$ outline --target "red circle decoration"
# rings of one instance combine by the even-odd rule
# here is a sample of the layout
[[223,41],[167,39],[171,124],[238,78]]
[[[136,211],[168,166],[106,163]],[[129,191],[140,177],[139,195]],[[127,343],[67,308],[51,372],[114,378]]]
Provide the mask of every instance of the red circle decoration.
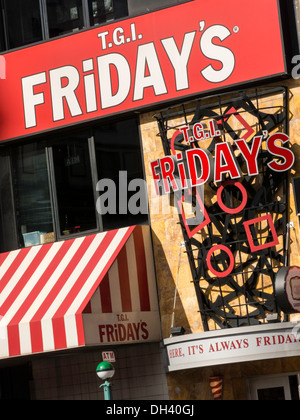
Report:
[[170,143],[171,150],[173,155],[176,156],[175,144],[176,137],[180,134],[182,134],[180,130],[177,130],[173,135],[171,141],[171,145]]
[[[241,212],[246,207],[248,198],[247,192],[245,188],[240,182],[234,181],[226,181],[218,190],[217,194],[217,198],[218,204],[223,211],[230,214],[237,214]],[[238,188],[239,188],[242,193],[243,197],[241,205],[238,207],[233,209],[228,207],[223,203],[222,198],[222,193],[224,189],[225,188],[230,185],[233,185]]]
[[[207,264],[210,271],[217,277],[224,278],[230,275],[234,268],[234,266],[235,262],[234,257],[230,249],[227,247],[223,245],[217,245],[212,247],[209,251],[207,255]],[[211,258],[213,254],[213,253],[218,250],[219,250],[223,251],[227,253],[230,259],[230,264],[228,269],[223,272],[216,271],[212,266],[211,262]]]

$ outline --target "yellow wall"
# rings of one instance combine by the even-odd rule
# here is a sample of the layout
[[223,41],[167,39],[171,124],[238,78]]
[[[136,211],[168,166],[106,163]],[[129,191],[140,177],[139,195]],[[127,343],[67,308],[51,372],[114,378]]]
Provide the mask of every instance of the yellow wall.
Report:
[[[183,238],[176,208],[170,205],[170,196],[166,196],[160,197],[156,196],[153,190],[152,175],[150,162],[164,156],[162,144],[160,137],[158,135],[158,127],[157,123],[153,118],[153,113],[143,115],[140,119],[146,172],[149,195],[151,224],[153,236],[154,251],[158,286],[163,336],[163,338],[169,338],[171,330],[172,316],[180,250],[180,246]],[[186,329],[187,333],[194,333],[203,331],[202,325],[201,321],[188,261],[187,255],[183,252],[180,259],[178,282],[179,293],[176,304],[176,308],[175,325],[182,326]]]
[[[158,134],[158,126],[152,113],[141,115],[140,120],[147,181],[150,194],[150,209],[159,295],[163,335],[167,339],[170,335],[176,279],[178,278],[178,296],[175,314],[175,326],[183,326],[187,333],[197,333],[203,331],[200,315],[187,257],[185,253],[182,254],[178,266],[180,247],[183,238],[176,210],[169,201],[170,196],[158,197],[154,195],[150,162],[164,156],[161,140]],[[245,382],[245,377],[260,374],[264,372],[271,373],[300,371],[300,365],[299,358],[273,362],[261,362],[202,369],[188,372],[180,372],[169,374],[170,395],[172,399],[206,399],[211,396],[207,379],[213,375],[224,374],[230,384],[227,389],[227,399],[246,399]],[[291,173],[291,177],[300,177],[300,81],[283,82],[290,88],[290,137],[293,151],[296,157],[296,161]],[[290,264],[300,266],[300,240],[299,221],[296,215],[292,186],[290,182],[290,221],[294,222],[294,227],[291,231],[290,244]],[[158,208],[170,210],[164,214],[158,213]],[[291,320],[300,320],[300,314],[291,316]],[[178,120],[170,122],[176,126]],[[201,398],[196,397],[201,394]]]
[[[292,80],[287,83],[290,94],[290,100],[289,104],[290,108],[290,123],[289,125],[290,133],[289,133],[293,151],[296,158],[295,164],[291,172],[291,178],[300,177],[300,78],[299,81]],[[290,265],[300,267],[300,219],[296,213],[294,197],[292,183],[290,183],[290,221],[294,223],[294,227],[291,231],[290,244]],[[291,316],[292,321],[300,320],[300,314]]]
[[249,399],[248,388],[248,380],[252,378],[271,375],[278,375],[285,374],[290,375],[300,372],[300,357],[295,357],[286,359],[277,359],[234,364],[175,372],[168,374],[169,390],[169,395],[171,400],[213,400],[212,393],[209,384],[209,378],[216,376],[223,376],[223,400],[245,400]]

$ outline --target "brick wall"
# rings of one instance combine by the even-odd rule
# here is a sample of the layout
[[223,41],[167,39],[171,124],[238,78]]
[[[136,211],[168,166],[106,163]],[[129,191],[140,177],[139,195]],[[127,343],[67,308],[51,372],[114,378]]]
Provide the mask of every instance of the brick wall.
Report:
[[[64,355],[34,360],[32,364],[33,376],[33,391],[37,400],[103,400],[103,390],[98,388],[102,383],[96,374],[96,368],[102,360],[101,353],[103,349],[95,351],[84,350],[75,354]],[[160,344],[155,344],[121,346],[116,348],[108,348],[115,351],[116,361],[114,365],[116,372],[112,381],[113,400],[164,400],[169,398],[167,382],[165,372],[166,366]]]

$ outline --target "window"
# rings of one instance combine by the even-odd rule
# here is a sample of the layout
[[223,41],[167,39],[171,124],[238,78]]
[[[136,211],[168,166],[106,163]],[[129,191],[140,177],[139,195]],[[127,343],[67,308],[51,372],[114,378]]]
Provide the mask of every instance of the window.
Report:
[[11,159],[12,173],[12,181],[14,192],[14,202],[16,218],[17,236],[18,247],[36,245],[45,242],[45,235],[48,234],[54,241],[54,234],[50,196],[45,148],[45,142],[26,144],[12,149]]
[[54,172],[54,185],[56,193],[56,203],[55,207],[57,212],[57,231],[59,237],[76,233],[94,230],[98,228],[93,184],[92,179],[92,171],[90,157],[88,140],[89,132],[83,132],[71,137],[64,137],[51,147]]
[[133,119],[112,124],[103,126],[96,129],[94,133],[95,139],[95,149],[97,169],[99,180],[106,178],[113,181],[116,189],[112,191],[110,197],[114,194],[115,198],[114,202],[106,203],[105,208],[110,208],[102,216],[102,221],[104,230],[108,230],[115,227],[123,226],[127,223],[132,224],[144,223],[147,210],[141,205],[146,202],[146,191],[140,191],[143,203],[137,203],[141,213],[135,214],[135,210],[127,208],[132,196],[137,192],[138,188],[133,188],[134,191],[129,191],[132,180],[143,179],[143,168],[140,156],[139,136],[136,121]]
[[46,0],[48,21],[49,35],[50,38],[54,37],[68,33],[78,31],[84,27],[82,0]]
[[40,41],[43,39],[41,15],[40,11],[39,0],[3,0],[3,4],[2,6],[3,10],[4,26],[3,24],[4,31],[1,45],[3,49],[13,49],[28,44]]
[[0,51],[12,49],[51,38],[75,32],[83,29],[128,16],[128,11],[127,0],[0,0],[0,5],[3,10],[2,15],[0,12]]
[[0,0],[0,4],[2,11],[2,15],[0,12],[0,51],[17,48],[37,42],[59,36],[76,32],[80,30],[109,22],[129,16],[134,16],[182,3],[192,0]]
[[296,209],[297,216],[299,216],[300,218],[300,177],[298,177],[292,179],[294,194]]
[[267,376],[252,378],[248,379],[249,391],[249,400],[270,401],[291,401],[289,400],[299,401],[299,381],[300,377],[297,373],[293,375]]
[[35,399],[34,391],[34,387],[32,367],[31,363],[27,363],[23,362],[23,364],[19,364],[12,366],[8,366],[0,368],[0,401],[29,401]]
[[184,3],[192,0],[128,0],[129,15],[132,16],[151,12],[155,10],[160,9],[171,6],[174,6],[178,4]]
[[121,0],[88,0],[89,16],[91,27],[105,22],[109,22],[114,20],[120,18],[128,16],[128,10],[127,1]]
[[[33,142],[27,140],[22,144],[2,148],[0,152],[0,252],[62,240],[72,237],[138,224],[148,223],[147,206],[138,204],[132,212],[128,203],[135,194],[145,205],[147,201],[145,187],[137,121],[134,118],[88,129],[72,131],[62,136],[48,135],[46,139],[39,139]],[[110,212],[98,211],[97,202],[106,191],[107,179],[113,186],[108,195]],[[131,182],[139,180],[138,187],[130,191]],[[98,189],[99,181],[105,184],[105,192]]]
[[13,201],[12,184],[11,169],[9,151],[3,151],[2,149],[0,156],[0,252],[10,251],[19,247],[17,239],[17,232]]

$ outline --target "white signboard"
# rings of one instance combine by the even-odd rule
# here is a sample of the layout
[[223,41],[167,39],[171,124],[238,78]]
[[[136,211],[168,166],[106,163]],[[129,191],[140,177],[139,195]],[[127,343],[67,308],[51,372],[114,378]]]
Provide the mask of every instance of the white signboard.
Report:
[[104,351],[106,352],[102,352],[102,357],[103,361],[109,362],[111,363],[115,363],[116,361],[115,355],[113,351]]
[[219,365],[248,361],[270,359],[276,358],[300,356],[300,324],[286,323],[280,324],[268,324],[255,327],[247,327],[231,330],[221,330],[199,334],[195,334],[168,339],[164,341],[167,348],[169,363],[169,370],[173,371],[199,367]]

